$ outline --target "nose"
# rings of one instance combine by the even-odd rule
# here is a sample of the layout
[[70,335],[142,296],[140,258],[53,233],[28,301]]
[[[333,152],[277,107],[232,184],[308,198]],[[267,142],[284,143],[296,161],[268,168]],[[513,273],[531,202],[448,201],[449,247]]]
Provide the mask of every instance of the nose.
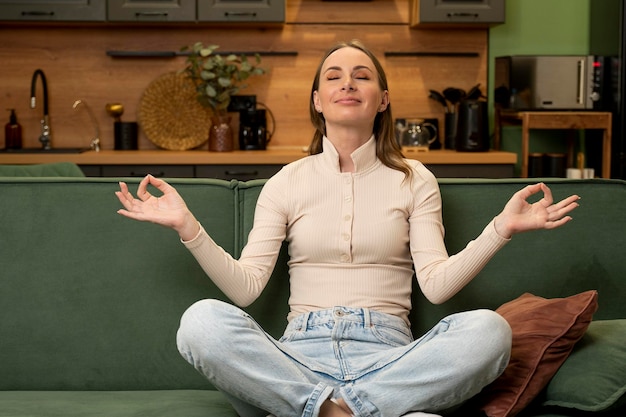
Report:
[[345,91],[354,91],[355,89],[354,84],[353,84],[351,79],[348,78],[344,83],[342,87],[342,90]]

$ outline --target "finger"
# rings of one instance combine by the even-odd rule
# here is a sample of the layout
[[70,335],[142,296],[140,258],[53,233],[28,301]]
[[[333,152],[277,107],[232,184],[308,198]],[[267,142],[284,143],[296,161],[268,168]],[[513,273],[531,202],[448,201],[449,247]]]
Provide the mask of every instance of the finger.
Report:
[[152,175],[148,175],[142,179],[138,187],[137,192],[137,197],[143,201],[145,201],[152,197],[152,196],[147,190],[147,188],[150,183]]
[[151,175],[149,175],[149,181],[151,185],[152,185],[164,194],[173,189],[174,188],[165,181],[157,178]]
[[573,219],[569,216],[565,216],[557,220],[548,222],[544,225],[544,228],[549,230],[554,229],[560,227]]
[[540,187],[543,192],[544,196],[541,201],[544,206],[544,207],[548,207],[552,205],[553,201],[553,198],[552,193],[550,189],[546,184],[542,183],[540,183]]
[[532,184],[525,187],[517,192],[517,195],[524,200],[526,200],[533,195],[540,191],[541,187],[541,183],[536,183],[538,184]]

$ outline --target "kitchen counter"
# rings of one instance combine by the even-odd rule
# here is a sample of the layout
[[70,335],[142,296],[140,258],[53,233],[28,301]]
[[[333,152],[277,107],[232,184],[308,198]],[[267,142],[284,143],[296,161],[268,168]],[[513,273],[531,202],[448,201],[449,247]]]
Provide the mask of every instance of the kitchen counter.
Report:
[[[40,153],[0,152],[0,164],[34,164],[56,162],[73,162],[79,165],[109,165],[132,164],[168,165],[227,164],[279,164],[283,165],[308,156],[302,147],[282,147],[280,148],[270,148],[264,151],[251,151],[211,152],[204,150],[176,151],[156,150],[123,151],[105,150],[99,152],[91,151],[80,153]],[[416,159],[428,165],[447,164],[515,164],[518,156],[514,153],[498,151],[482,152],[458,152],[450,150],[435,150],[426,152],[407,152],[406,157]]]
[[[263,151],[210,152],[206,150],[175,151],[157,150],[122,151],[108,150],[97,152],[91,150],[81,153],[42,153],[0,152],[0,164],[36,164],[58,162],[75,162],[87,176],[105,177],[116,176],[141,177],[149,173],[156,176],[167,177],[207,177],[245,180],[270,177],[285,165],[308,155],[302,147],[274,147]],[[482,152],[458,152],[450,150],[434,150],[425,152],[404,152],[408,158],[420,160],[438,177],[482,177],[493,178],[512,177],[517,157],[515,153],[498,151]]]

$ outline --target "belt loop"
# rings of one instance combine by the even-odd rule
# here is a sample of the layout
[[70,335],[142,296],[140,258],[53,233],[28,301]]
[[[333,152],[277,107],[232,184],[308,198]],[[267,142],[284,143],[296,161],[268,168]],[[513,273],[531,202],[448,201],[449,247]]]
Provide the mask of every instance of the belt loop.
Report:
[[364,328],[367,328],[371,326],[370,310],[367,308],[363,308],[362,311],[363,311],[364,321]]
[[305,313],[303,313],[302,320],[302,329],[303,331],[307,331],[309,327],[308,324],[311,312],[307,312]]

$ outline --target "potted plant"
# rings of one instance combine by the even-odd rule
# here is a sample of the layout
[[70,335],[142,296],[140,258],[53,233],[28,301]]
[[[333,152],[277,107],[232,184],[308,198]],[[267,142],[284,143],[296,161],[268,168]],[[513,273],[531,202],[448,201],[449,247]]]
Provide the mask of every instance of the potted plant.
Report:
[[232,97],[248,85],[242,83],[251,76],[264,74],[265,70],[259,66],[261,59],[259,55],[255,54],[255,62],[251,63],[246,55],[240,55],[230,54],[225,57],[215,53],[218,45],[204,45],[201,41],[190,46],[186,46],[181,49],[182,52],[189,52],[186,61],[186,65],[183,71],[194,84],[197,92],[197,100],[203,106],[213,111],[212,124],[209,140],[209,150],[225,151],[232,150],[232,131],[230,127],[230,117],[226,112]]

